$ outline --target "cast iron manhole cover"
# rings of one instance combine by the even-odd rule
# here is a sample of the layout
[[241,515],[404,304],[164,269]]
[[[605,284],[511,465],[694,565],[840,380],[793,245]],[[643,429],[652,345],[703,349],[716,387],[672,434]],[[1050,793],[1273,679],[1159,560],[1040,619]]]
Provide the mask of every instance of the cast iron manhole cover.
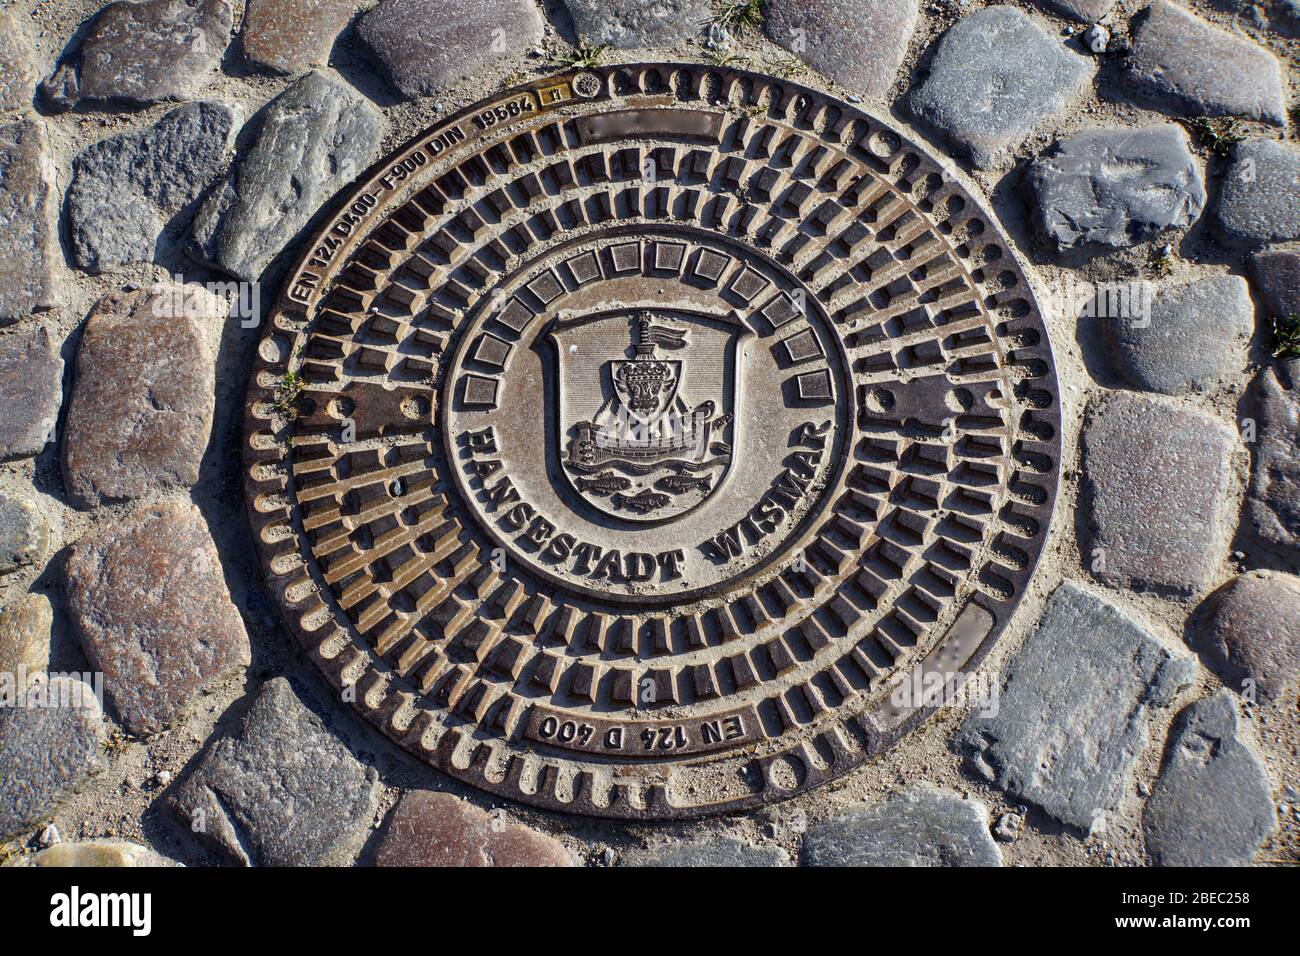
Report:
[[524,85],[454,116],[374,167],[290,273],[257,354],[246,418],[247,496],[264,567],[291,629],[323,672],[377,727],[419,758],[482,789],[549,808],[610,817],[683,817],[771,802],[832,779],[897,739],[927,713],[916,691],[969,672],[989,650],[1027,584],[1047,533],[1059,467],[1059,404],[1049,340],[1026,281],[991,216],[916,145],[862,110],[782,79],[696,64],[597,68]]

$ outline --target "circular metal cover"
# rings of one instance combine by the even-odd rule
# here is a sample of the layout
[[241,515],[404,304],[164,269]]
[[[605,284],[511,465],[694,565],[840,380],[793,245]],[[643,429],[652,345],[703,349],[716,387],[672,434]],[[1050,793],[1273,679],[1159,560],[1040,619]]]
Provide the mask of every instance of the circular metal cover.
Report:
[[1059,400],[1048,336],[1024,276],[990,214],[916,145],[865,111],[785,80],[699,64],[597,68],[522,85],[447,119],[372,169],[292,270],[257,352],[246,413],[247,498],[258,549],[289,626],[327,678],[377,727],[417,757],[479,788],[544,807],[600,816],[668,818],[731,810],[783,798],[842,774],[919,723],[939,682],[953,689],[989,651],[1022,593],[1044,543],[1059,477]]

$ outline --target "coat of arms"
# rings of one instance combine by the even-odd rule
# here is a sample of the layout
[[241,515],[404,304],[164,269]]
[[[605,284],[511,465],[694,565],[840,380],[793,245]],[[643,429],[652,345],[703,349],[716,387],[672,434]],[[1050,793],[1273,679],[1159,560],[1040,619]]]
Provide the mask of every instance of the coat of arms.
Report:
[[625,315],[555,323],[549,335],[556,347],[559,381],[560,464],[574,489],[597,509],[629,521],[658,521],[684,513],[713,493],[731,463],[736,341],[743,329],[726,321],[687,318],[661,319],[642,311],[629,318]]

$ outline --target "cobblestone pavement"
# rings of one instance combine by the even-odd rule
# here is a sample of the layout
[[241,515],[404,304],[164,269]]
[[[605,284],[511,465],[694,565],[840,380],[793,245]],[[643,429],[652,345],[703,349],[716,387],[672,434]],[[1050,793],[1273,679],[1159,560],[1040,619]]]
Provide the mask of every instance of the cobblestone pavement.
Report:
[[[0,697],[29,706],[0,708],[0,862],[35,864],[738,866],[1300,864],[1300,176],[1300,21],[1290,0],[1227,4],[1198,0],[768,0],[494,0],[490,2],[214,0],[49,0],[0,8],[0,566]],[[702,61],[790,78],[891,118],[991,205],[1031,277],[1055,347],[1064,413],[1063,479],[1048,547],[1007,634],[981,668],[997,692],[998,712],[952,706],[837,783],[741,816],[657,825],[566,817],[496,800],[417,763],[354,720],[295,649],[262,582],[244,508],[239,448],[245,383],[261,320],[318,212],[374,161],[445,115],[516,83],[579,64]]]

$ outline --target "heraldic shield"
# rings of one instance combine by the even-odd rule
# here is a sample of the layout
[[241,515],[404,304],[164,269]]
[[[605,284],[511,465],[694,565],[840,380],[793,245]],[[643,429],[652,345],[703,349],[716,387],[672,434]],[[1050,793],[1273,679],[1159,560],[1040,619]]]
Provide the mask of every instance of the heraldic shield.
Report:
[[557,407],[555,439],[562,472],[578,495],[598,511],[626,521],[652,523],[682,515],[716,492],[732,463],[739,341],[746,330],[736,321],[641,311],[555,321],[547,334],[555,349]]

